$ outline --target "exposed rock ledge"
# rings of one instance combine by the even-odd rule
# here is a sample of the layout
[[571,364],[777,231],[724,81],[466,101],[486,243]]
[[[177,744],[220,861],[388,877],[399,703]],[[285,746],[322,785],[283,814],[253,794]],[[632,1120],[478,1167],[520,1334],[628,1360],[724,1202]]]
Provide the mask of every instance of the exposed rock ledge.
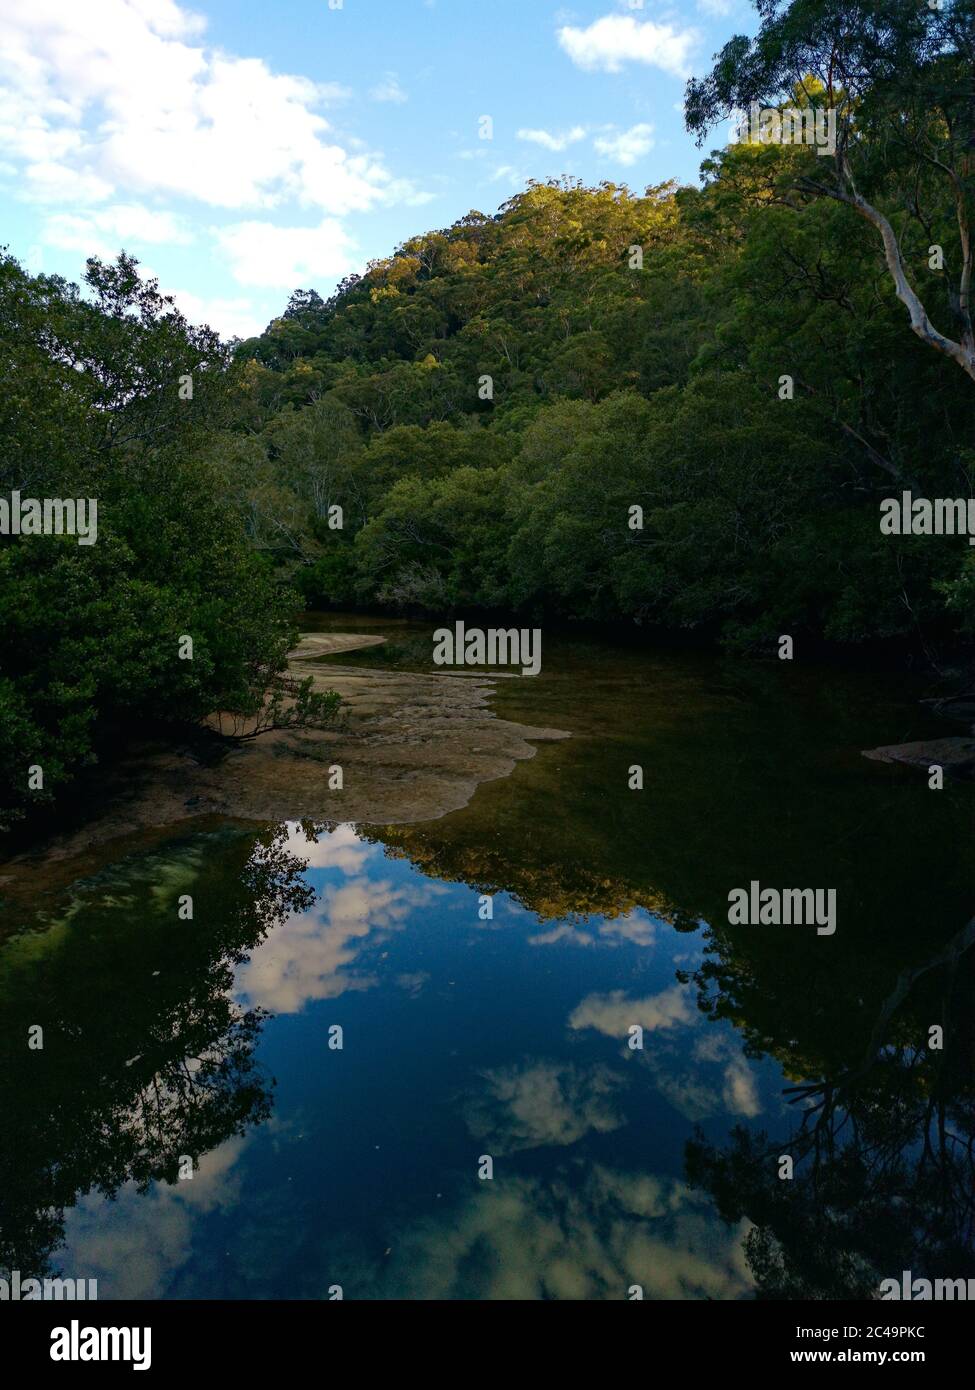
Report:
[[[499,674],[421,674],[319,663],[323,656],[383,644],[385,637],[344,634],[305,634],[289,660],[289,672],[299,677],[313,676],[316,690],[336,690],[344,702],[335,728],[324,731],[274,731],[234,748],[216,765],[202,765],[189,750],[140,750],[105,771],[103,807],[85,827],[0,867],[0,893],[14,891],[23,871],[88,854],[109,841],[205,816],[262,823],[306,818],[379,824],[414,823],[435,819],[466,805],[480,783],[510,775],[517,761],[534,757],[534,743],[570,737],[565,731],[521,725],[495,717],[487,704]],[[328,769],[334,764],[343,768],[343,790],[329,790]]]

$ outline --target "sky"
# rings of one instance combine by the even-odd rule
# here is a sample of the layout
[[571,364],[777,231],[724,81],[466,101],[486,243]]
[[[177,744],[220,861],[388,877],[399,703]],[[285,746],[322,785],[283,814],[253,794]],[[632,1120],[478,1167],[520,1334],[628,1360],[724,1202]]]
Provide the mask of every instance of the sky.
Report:
[[337,282],[417,233],[448,226],[473,208],[490,215],[528,181],[565,175],[644,188],[671,178],[695,181],[702,154],[684,128],[680,109],[686,78],[706,71],[711,57],[733,33],[753,32],[754,12],[747,0],[579,0],[571,7],[533,0],[202,0],[190,6],[172,0],[0,0],[0,242],[30,270],[80,279],[87,256],[114,257],[124,246],[194,322],[208,322],[225,336],[251,336],[280,314],[294,288],[315,288],[326,298]]

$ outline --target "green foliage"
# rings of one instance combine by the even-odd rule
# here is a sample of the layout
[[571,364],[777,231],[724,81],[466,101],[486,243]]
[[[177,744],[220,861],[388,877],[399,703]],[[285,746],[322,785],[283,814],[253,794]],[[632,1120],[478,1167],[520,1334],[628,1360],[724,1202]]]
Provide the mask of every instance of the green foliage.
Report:
[[[928,498],[971,494],[970,382],[905,323],[904,302],[873,221],[848,193],[854,176],[895,228],[905,272],[934,317],[963,344],[970,327],[964,264],[939,277],[926,250],[938,238],[956,259],[972,190],[970,104],[959,99],[959,56],[972,4],[948,0],[942,12],[862,0],[852,8],[826,0],[760,1],[760,34],[731,42],[709,76],[689,87],[688,118],[701,133],[731,105],[758,99],[840,103],[843,119],[837,169],[807,148],[738,143],[710,156],[701,188],[532,183],[492,217],[474,211],[450,227],[412,238],[325,299],[301,289],[263,335],[226,351],[209,329],[192,329],[125,255],[113,267],[90,262],[86,293],[0,258],[0,482],[29,496],[98,496],[99,545],[81,550],[68,538],[0,542],[0,755],[7,817],[29,804],[25,767],[43,765],[46,795],[97,754],[106,731],[120,722],[193,720],[219,708],[241,720],[292,716],[276,682],[291,638],[289,584],[311,605],[378,604],[433,613],[501,610],[695,630],[745,649],[766,647],[783,631],[838,643],[913,642],[927,654],[972,632],[975,573],[964,537],[882,537],[878,503],[906,488]],[[174,659],[181,635],[194,636],[194,661]]]
[[[59,279],[27,276],[11,258],[0,259],[0,367],[11,388],[0,414],[0,496],[97,498],[98,542],[81,547],[72,536],[0,537],[0,825],[50,799],[120,726],[194,722],[220,708],[249,718],[261,710],[292,642],[292,603],[245,537],[235,513],[222,503],[215,465],[208,459],[215,423],[226,423],[231,383],[226,353],[213,333],[190,328],[151,282],[140,281],[134,262],[123,256],[115,267],[89,262],[87,299]],[[28,789],[28,768],[41,767],[44,788]],[[193,660],[178,659],[182,637],[193,638]],[[193,399],[180,399],[179,386],[181,377],[192,376]]]
[[[794,207],[822,197],[841,203],[869,227],[886,264],[887,288],[902,302],[901,326],[975,380],[975,323],[972,300],[975,209],[975,105],[971,99],[975,0],[852,0],[753,0],[761,21],[755,37],[735,36],[718,55],[710,73],[688,83],[685,111],[688,125],[702,141],[719,121],[752,105],[814,109],[832,124],[833,138],[815,153],[804,141],[775,151],[773,184],[778,195]],[[933,277],[927,256],[938,247],[942,258]]]
[[[958,496],[970,490],[969,403],[965,383],[907,332],[872,228],[841,202],[792,198],[795,172],[817,156],[793,149],[743,143],[708,159],[703,189],[656,187],[640,197],[613,185],[532,184],[491,219],[474,212],[450,228],[413,239],[324,302],[301,291],[264,338],[242,348],[248,434],[228,435],[232,489],[247,486],[247,527],[312,604],[377,604],[438,614],[461,609],[544,611],[569,619],[624,620],[715,634],[739,648],[766,648],[783,630],[841,643],[953,639],[971,595],[962,538],[886,538],[879,533],[879,501],[907,487],[929,496]],[[283,404],[303,365],[333,383],[301,408]],[[322,525],[325,495],[345,512],[341,532]],[[253,434],[261,399],[279,403]],[[643,529],[630,529],[631,508],[643,508]],[[781,378],[791,377],[794,399],[780,394]],[[282,333],[298,355],[281,356]]]

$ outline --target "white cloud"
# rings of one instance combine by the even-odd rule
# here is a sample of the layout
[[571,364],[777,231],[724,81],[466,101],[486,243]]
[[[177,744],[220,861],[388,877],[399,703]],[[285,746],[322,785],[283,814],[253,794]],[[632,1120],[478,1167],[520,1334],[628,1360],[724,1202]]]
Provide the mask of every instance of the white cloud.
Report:
[[616,1101],[623,1080],[604,1066],[583,1067],[546,1060],[533,1060],[481,1072],[482,1086],[467,1105],[466,1120],[471,1133],[493,1154],[505,1155],[543,1146],[574,1144],[590,1132],[607,1133],[620,1128],[625,1122]]
[[428,889],[352,876],[336,888],[328,888],[313,908],[282,923],[253,953],[237,974],[238,993],[251,1007],[258,1005],[278,1014],[300,1012],[309,1001],[337,998],[349,990],[368,990],[377,983],[376,975],[356,965],[360,957],[396,931],[402,930],[415,910],[428,904],[433,894]]
[[639,1055],[650,1072],[657,1090],[677,1112],[694,1125],[712,1116],[727,1114],[756,1118],[763,1110],[757,1077],[742,1054],[735,1034],[710,1032],[698,1037],[692,1046],[687,1034],[657,1034],[653,1047]]
[[563,49],[577,66],[589,71],[619,72],[626,62],[636,62],[655,67],[679,77],[689,76],[689,54],[699,38],[694,29],[681,30],[668,23],[659,24],[652,21],[639,21],[631,16],[607,15],[583,29],[566,25],[558,31],[558,41]]
[[372,88],[369,94],[372,100],[381,103],[403,104],[409,100],[408,95],[401,86],[395,73],[385,73],[381,82]]
[[283,846],[283,851],[304,861],[308,868],[335,868],[349,875],[361,873],[372,850],[371,846],[359,838],[350,824],[339,825],[334,831],[316,836],[309,836],[299,822],[288,822],[288,836]]
[[87,1193],[68,1211],[65,1224],[65,1251],[68,1268],[84,1271],[83,1277],[96,1279],[100,1294],[141,1299],[158,1299],[166,1292],[175,1274],[191,1260],[195,1220],[199,1214],[233,1210],[241,1200],[241,1173],[235,1169],[250,1137],[235,1137],[197,1158],[192,1180],[173,1183],[155,1182],[147,1192],[141,1192],[134,1180],[123,1184],[114,1200],[107,1200],[101,1194]]
[[723,1067],[722,1104],[729,1113],[744,1115],[753,1118],[759,1115],[763,1110],[755,1075],[742,1054],[737,1044],[726,1035],[717,1035],[713,1033],[697,1039],[693,1051],[694,1060],[699,1064],[716,1063]]
[[343,275],[354,266],[353,241],[336,219],[324,218],[317,227],[281,227],[265,221],[253,220],[213,229],[213,233],[235,279],[241,284],[280,289],[291,289],[298,284]]
[[113,192],[112,184],[95,174],[88,172],[80,172],[56,160],[43,160],[27,165],[23,171],[22,195],[27,201],[48,204],[58,203],[76,206],[101,202]]
[[517,138],[524,141],[535,143],[553,152],[562,151],[570,145],[584,139],[586,134],[585,128],[581,126],[576,126],[569,130],[555,135],[543,129],[532,129],[528,128],[518,129]]
[[562,923],[547,931],[527,938],[528,944],[536,946],[564,942],[582,947],[606,946],[617,947],[625,944],[651,948],[655,943],[659,923],[642,909],[635,909],[627,915],[613,919],[606,919],[597,927],[593,927],[588,923]]
[[266,326],[268,315],[258,315],[248,298],[208,298],[199,296],[187,290],[162,287],[163,293],[172,296],[178,309],[182,312],[188,321],[196,325],[208,325],[219,333],[224,340],[235,337],[247,338],[259,335]]
[[134,244],[185,244],[193,238],[173,214],[136,205],[119,204],[82,214],[59,213],[48,217],[42,232],[45,244],[63,249],[80,251],[84,256],[98,255],[104,259],[114,259],[119,251]]
[[335,141],[319,108],[348,95],[342,86],[274,72],[262,59],[243,58],[204,47],[199,41],[204,22],[170,0],[86,0],[86,5],[65,5],[62,0],[0,0],[0,148],[39,168],[42,191],[72,176],[95,197],[121,186],[132,193],[160,192],[230,209],[269,208],[293,198],[333,215],[369,208],[412,193],[408,183],[394,180],[379,160],[366,154],[351,156]]
[[728,1112],[753,1118],[761,1113],[762,1107],[758,1094],[755,1079],[747,1065],[742,1059],[736,1059],[728,1063],[725,1072],[725,1083],[723,1093],[723,1099]]
[[659,923],[640,909],[636,909],[622,917],[604,921],[598,928],[599,937],[613,946],[622,942],[643,947],[652,946],[655,942]]
[[624,131],[594,138],[594,146],[599,153],[614,159],[622,165],[631,166],[648,153],[655,143],[653,135],[654,129],[653,125],[646,123],[640,123]]
[[353,95],[352,89],[344,84],[333,82],[316,84],[319,100],[326,105],[340,104],[350,101]]
[[626,1040],[630,1026],[640,1026],[647,1032],[665,1030],[694,1021],[695,1016],[685,989],[676,985],[659,994],[642,999],[629,999],[623,990],[612,991],[607,994],[593,994],[588,996],[577,1006],[568,1019],[568,1026],[574,1030],[592,1028],[609,1037]]
[[750,1223],[728,1227],[719,1219],[707,1197],[664,1175],[616,1170],[594,1163],[580,1176],[564,1165],[545,1179],[508,1173],[503,1183],[483,1182],[466,1201],[398,1229],[380,1278],[367,1295],[377,1299],[393,1296],[429,1301],[471,1296],[487,1301],[561,1300],[596,1301],[623,1299],[630,1285],[640,1283],[646,1300],[741,1299],[754,1287],[742,1246]]

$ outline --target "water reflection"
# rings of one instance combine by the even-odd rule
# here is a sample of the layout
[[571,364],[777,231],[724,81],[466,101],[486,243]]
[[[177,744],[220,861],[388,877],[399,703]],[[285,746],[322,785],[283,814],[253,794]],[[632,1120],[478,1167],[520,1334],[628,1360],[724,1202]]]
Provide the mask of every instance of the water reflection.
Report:
[[[688,1171],[693,1182],[712,1195],[725,1218],[754,1222],[745,1245],[763,1298],[871,1297],[882,1278],[897,1278],[907,1268],[917,1277],[950,1279],[975,1277],[975,1034],[971,1007],[975,983],[975,918],[943,946],[903,972],[885,999],[868,1001],[864,1017],[871,1034],[864,1050],[849,1049],[847,1066],[787,1089],[802,1118],[775,1138],[738,1129],[724,1145],[710,1144],[701,1136],[688,1145]],[[796,1171],[791,1182],[780,1179],[781,1156],[790,1156]],[[706,970],[701,976],[708,988],[715,977]]]
[[[975,1036],[971,1016],[974,929],[957,930],[973,883],[963,843],[969,813],[955,788],[941,796],[836,750],[878,743],[875,706],[863,739],[861,696],[795,692],[790,705],[763,679],[659,664],[635,677],[633,656],[613,672],[604,661],[584,688],[572,652],[528,685],[505,687],[510,716],[577,730],[577,736],[481,790],[468,810],[421,827],[285,826],[199,835],[117,864],[21,922],[0,946],[0,1266],[98,1278],[100,1297],[324,1297],[338,1283],[347,1298],[625,1298],[634,1284],[649,1298],[865,1297],[888,1275],[962,1277],[972,1272]],[[770,882],[835,884],[843,913],[837,937],[725,926],[728,889],[754,875]],[[661,771],[643,800],[618,789],[631,762]],[[28,1027],[44,1026],[44,1051],[27,1050]],[[794,1157],[795,1178],[780,1180],[778,1157]],[[494,1158],[494,1179],[477,1177],[482,1154]],[[492,919],[478,915],[483,893],[494,894]],[[192,1180],[178,1178],[186,1154],[196,1160]],[[944,1028],[944,1048],[931,1049],[931,1026]],[[184,896],[193,897],[193,920],[177,915]]]
[[480,1072],[476,1089],[466,1108],[466,1124],[481,1147],[495,1157],[543,1147],[572,1145],[592,1131],[605,1134],[621,1128],[625,1122],[617,1097],[623,1088],[622,1079],[607,1066],[580,1067],[548,1060],[536,1060]]
[[427,1299],[622,1299],[638,1283],[647,1299],[737,1298],[746,1295],[752,1283],[744,1260],[741,1230],[726,1231],[715,1223],[711,1206],[676,1180],[570,1162],[545,1179],[518,1175],[502,1184],[484,1184],[478,1192],[439,1215],[418,1220],[397,1232],[389,1265],[350,1266],[358,1296]]
[[414,911],[430,904],[441,890],[432,884],[394,883],[387,877],[371,877],[366,865],[373,849],[359,840],[351,826],[343,826],[318,838],[298,825],[283,830],[284,851],[300,858],[328,883],[328,891],[319,894],[305,912],[292,915],[255,950],[237,974],[238,995],[245,1001],[278,1014],[300,1012],[309,1002],[336,998],[348,990],[365,990],[377,986],[378,976],[356,964],[367,949],[370,953],[393,932],[403,930]]
[[[131,871],[110,871],[83,887],[57,914],[41,913],[33,928],[12,936],[0,951],[0,1114],[0,1267],[43,1273],[61,1240],[66,1210],[87,1192],[111,1198],[128,1183],[145,1192],[154,1184],[175,1181],[181,1160],[201,1158],[228,1138],[265,1119],[271,1111],[268,1085],[253,1057],[264,1016],[259,1009],[240,1009],[230,996],[234,967],[277,922],[305,907],[313,895],[301,876],[305,864],[288,853],[283,833],[260,837],[231,873],[203,880],[205,845],[191,842],[163,858],[151,855]],[[179,921],[178,900],[192,888],[195,919]],[[30,1047],[31,1029],[43,1028],[42,1047]]]
[[[30,1147],[9,1144],[5,1153],[4,1261],[23,1272],[48,1266],[98,1279],[102,1297],[323,1296],[337,1282],[349,1297],[622,1298],[637,1283],[651,1296],[730,1297],[748,1291],[741,1223],[726,1231],[707,1200],[682,1182],[674,1138],[647,1145],[649,1051],[634,1068],[620,1024],[638,1021],[649,1034],[695,1023],[692,992],[673,983],[627,1001],[621,990],[586,991],[624,977],[665,983],[673,974],[668,944],[688,945],[644,910],[555,932],[541,952],[536,917],[503,897],[493,922],[479,920],[477,893],[465,885],[436,883],[347,827],[289,825],[253,841],[211,836],[121,867],[78,889],[61,913],[10,939],[0,956],[8,994],[19,999],[22,1019],[8,1029],[7,1107]],[[38,1112],[32,1058],[14,1044],[34,1016],[47,1018],[42,1074],[53,1091]],[[42,1128],[59,1196],[42,1244],[33,1237],[53,1191],[50,1178],[22,1166]],[[496,1163],[494,1181],[479,1181],[476,1160],[488,1152]],[[177,922],[176,903],[188,892],[194,901],[194,922]],[[657,1101],[651,1134],[666,1134],[667,1101]],[[197,1159],[193,1179],[179,1180],[176,1165],[188,1153]],[[345,1031],[342,1051],[328,1049],[328,1031],[337,1022]],[[512,988],[512,958],[523,963],[520,987]],[[60,1123],[68,1094],[74,1123]]]
[[60,1263],[88,1271],[86,1277],[98,1279],[99,1295],[151,1300],[164,1297],[181,1269],[191,1260],[197,1222],[202,1217],[233,1215],[241,1200],[242,1178],[239,1164],[250,1135],[231,1138],[200,1157],[193,1180],[169,1184],[159,1181],[145,1187],[131,1181],[120,1188],[111,1204],[95,1193],[83,1196],[68,1218],[69,1243]]

